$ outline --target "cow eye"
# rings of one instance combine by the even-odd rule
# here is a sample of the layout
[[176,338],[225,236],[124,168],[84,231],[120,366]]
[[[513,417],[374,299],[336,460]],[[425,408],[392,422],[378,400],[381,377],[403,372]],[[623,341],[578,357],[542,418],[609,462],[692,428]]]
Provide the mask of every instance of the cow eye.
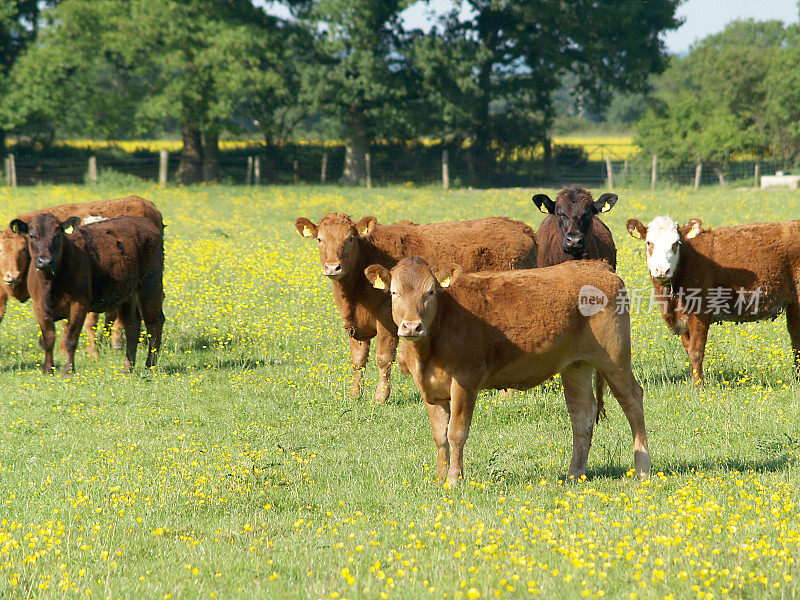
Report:
[[672,244],[672,249],[673,253],[677,253],[679,249],[679,242],[676,242]]

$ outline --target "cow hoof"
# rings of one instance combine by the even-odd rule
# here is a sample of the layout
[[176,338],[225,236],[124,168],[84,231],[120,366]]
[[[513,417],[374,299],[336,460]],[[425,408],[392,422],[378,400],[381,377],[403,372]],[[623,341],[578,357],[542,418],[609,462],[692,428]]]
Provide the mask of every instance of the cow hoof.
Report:
[[383,385],[379,384],[374,396],[374,401],[379,404],[385,403],[388,399],[390,395],[390,385]]
[[88,348],[87,351],[87,356],[92,359],[96,361],[98,361],[100,357],[97,348]]
[[350,392],[350,396],[352,399],[356,399],[360,397],[362,394],[362,390],[360,385],[354,382],[351,386]]

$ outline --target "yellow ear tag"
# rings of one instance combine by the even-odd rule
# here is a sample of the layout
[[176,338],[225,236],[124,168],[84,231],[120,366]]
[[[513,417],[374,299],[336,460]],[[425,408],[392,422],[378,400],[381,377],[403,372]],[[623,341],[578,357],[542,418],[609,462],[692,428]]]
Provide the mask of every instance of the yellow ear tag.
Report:
[[442,288],[446,288],[449,287],[451,281],[449,276],[439,283]]
[[693,228],[685,235],[686,239],[692,239],[696,237],[700,232],[700,228],[693,226]]
[[73,226],[67,227],[69,228],[64,229],[64,232],[68,234],[72,234],[73,232]]
[[601,211],[602,212],[608,212],[612,208],[611,204],[607,202],[608,203],[605,203]]
[[369,228],[367,227],[362,231],[362,235],[364,236],[368,235],[369,231]]
[[303,237],[313,237],[313,235],[314,235],[312,230],[306,226],[304,226],[303,229],[302,233]]
[[384,284],[383,280],[379,277],[378,276],[373,284],[374,288],[382,290],[386,289],[385,282]]

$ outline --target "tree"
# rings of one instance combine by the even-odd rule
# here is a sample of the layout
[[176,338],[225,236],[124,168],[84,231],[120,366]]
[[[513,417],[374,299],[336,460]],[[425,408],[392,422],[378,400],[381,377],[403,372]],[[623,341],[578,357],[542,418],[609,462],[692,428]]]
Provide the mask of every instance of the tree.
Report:
[[773,149],[778,156],[797,160],[800,156],[800,74],[797,69],[800,62],[800,27],[794,26],[787,30],[785,45],[772,64],[763,86],[766,90],[766,117]]
[[[457,10],[445,17],[432,34],[435,40],[419,42],[424,60],[419,63],[425,95],[437,97],[442,116],[439,128],[463,129],[472,140],[475,154],[491,168],[490,145],[494,143],[515,145],[546,140],[554,117],[553,96],[565,74],[572,73],[576,80],[576,89],[591,110],[606,106],[616,90],[643,91],[648,88],[648,75],[666,67],[666,57],[659,33],[678,25],[674,15],[679,0],[634,0],[595,2],[563,2],[559,0],[536,0],[528,2],[499,2],[495,0],[461,0],[459,8],[467,7],[472,16],[466,20],[459,18]],[[457,123],[450,119],[446,115],[457,116]]]
[[312,109],[320,112],[334,123],[337,131],[346,141],[343,181],[355,184],[365,177],[365,155],[369,145],[376,137],[397,135],[408,115],[403,108],[409,103],[408,64],[405,50],[406,40],[399,22],[399,13],[415,0],[310,0],[293,4],[294,13],[315,36],[314,57],[302,72],[304,97]]

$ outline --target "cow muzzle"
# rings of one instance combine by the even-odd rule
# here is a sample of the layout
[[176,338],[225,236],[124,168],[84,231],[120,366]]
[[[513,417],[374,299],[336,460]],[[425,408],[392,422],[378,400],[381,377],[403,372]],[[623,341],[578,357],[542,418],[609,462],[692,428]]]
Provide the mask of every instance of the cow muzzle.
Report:
[[586,244],[585,237],[582,235],[564,235],[562,246],[565,252],[572,254],[580,254],[585,250]]
[[10,286],[15,284],[19,282],[21,278],[21,274],[18,270],[17,272],[10,272],[5,274],[3,278],[4,283]]
[[337,278],[342,276],[343,272],[341,263],[334,263],[325,262],[323,265],[323,275],[333,278]]
[[55,261],[51,259],[47,259],[37,258],[34,263],[36,268],[37,269],[42,271],[51,275],[55,273],[56,269],[56,265]]
[[422,322],[418,320],[416,321],[403,321],[398,329],[398,336],[411,340],[415,340],[425,336],[426,334],[426,330]]

